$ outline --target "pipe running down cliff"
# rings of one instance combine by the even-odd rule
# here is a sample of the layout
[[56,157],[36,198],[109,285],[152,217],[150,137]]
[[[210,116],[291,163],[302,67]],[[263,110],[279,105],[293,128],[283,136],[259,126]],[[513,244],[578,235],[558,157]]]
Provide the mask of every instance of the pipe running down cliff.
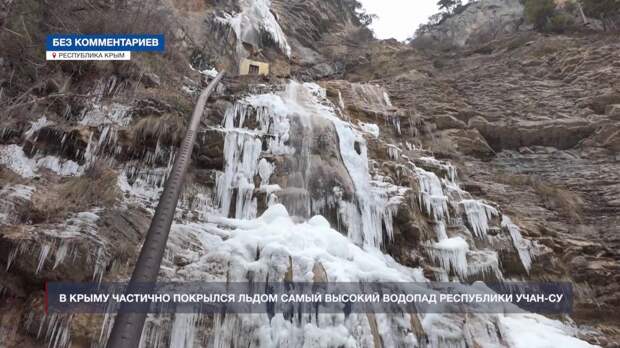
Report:
[[[171,175],[166,182],[164,191],[160,199],[130,281],[128,292],[135,284],[155,282],[157,279],[175,212],[187,170],[190,164],[191,156],[199,126],[201,122],[207,100],[224,75],[225,71],[221,71],[201,94],[194,110],[190,125],[187,131],[176,158]],[[133,313],[123,312],[122,307],[116,318],[107,346],[109,348],[138,347],[146,317],[146,313]]]

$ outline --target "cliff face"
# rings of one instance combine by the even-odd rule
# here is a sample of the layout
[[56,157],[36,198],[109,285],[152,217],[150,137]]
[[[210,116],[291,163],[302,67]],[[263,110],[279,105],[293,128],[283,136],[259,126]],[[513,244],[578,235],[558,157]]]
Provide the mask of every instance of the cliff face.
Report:
[[512,34],[522,29],[526,30],[522,0],[481,0],[465,5],[466,7],[461,13],[447,18],[440,23],[422,34],[421,40],[429,40],[444,46],[462,47],[468,44],[491,40],[507,34]]
[[[46,65],[44,70],[24,64],[8,52],[2,58],[3,114],[0,129],[0,281],[0,346],[99,346],[106,342],[110,319],[92,315],[45,316],[41,307],[45,281],[127,280],[186,125],[196,94],[217,68],[232,71],[209,103],[159,279],[178,281],[259,281],[269,280],[374,282],[383,281],[569,280],[576,285],[575,321],[556,321],[537,315],[340,315],[291,321],[283,316],[213,316],[185,315],[150,317],[144,333],[145,346],[376,346],[485,347],[554,346],[558,341],[574,347],[618,346],[618,231],[620,211],[619,44],[617,36],[549,36],[505,30],[506,40],[489,42],[482,48],[424,51],[397,42],[373,40],[357,19],[351,1],[169,1],[153,1],[153,11],[170,34],[169,53],[161,57],[141,57],[126,65]],[[472,42],[492,12],[509,28],[519,20],[517,1],[486,1],[469,6],[444,36],[458,45]],[[28,28],[45,28],[57,24],[46,14],[54,8],[25,2],[8,8],[9,20],[30,13]],[[233,76],[238,62],[244,56],[272,63],[271,77]],[[127,8],[97,3],[93,16],[135,9],[130,2]],[[71,2],[63,25],[74,24],[71,14],[92,8]],[[17,26],[10,30],[27,37]]]
[[[436,157],[449,160],[457,165],[465,187],[476,195],[498,203],[523,229],[524,235],[548,247],[550,259],[538,265],[544,269],[529,276],[542,279],[551,275],[572,278],[582,293],[574,317],[585,322],[607,324],[617,321],[618,233],[618,121],[614,111],[618,100],[618,40],[612,36],[591,36],[585,37],[549,36],[527,33],[491,43],[482,50],[476,48],[426,56],[435,64],[411,66],[410,71],[380,71],[392,75],[381,79],[390,93],[394,104],[419,116],[426,125],[420,131],[419,141],[433,151]],[[385,50],[375,50],[378,62],[389,61],[398,57]],[[369,65],[352,72],[351,77],[358,79],[376,69]],[[592,305],[602,302],[606,303],[599,308]]]

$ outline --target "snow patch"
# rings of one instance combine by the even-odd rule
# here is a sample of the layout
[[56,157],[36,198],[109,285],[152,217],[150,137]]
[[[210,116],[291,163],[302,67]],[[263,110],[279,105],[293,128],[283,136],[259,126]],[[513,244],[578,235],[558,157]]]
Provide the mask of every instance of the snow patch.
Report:
[[22,146],[13,144],[9,145],[0,145],[0,164],[5,166],[17,174],[25,178],[30,178],[35,177],[40,169],[48,169],[61,176],[77,176],[82,175],[84,171],[84,167],[71,160],[63,160],[55,156],[51,156],[28,158],[24,152]]
[[551,348],[555,347],[570,348],[583,348],[598,347],[573,337],[575,330],[570,328],[558,321],[549,319],[540,315],[532,314],[513,314],[499,317],[499,327],[502,335],[510,346],[514,348]]
[[359,122],[359,125],[363,131],[367,133],[372,135],[373,137],[378,138],[380,134],[380,130],[379,126],[373,123],[369,123]]

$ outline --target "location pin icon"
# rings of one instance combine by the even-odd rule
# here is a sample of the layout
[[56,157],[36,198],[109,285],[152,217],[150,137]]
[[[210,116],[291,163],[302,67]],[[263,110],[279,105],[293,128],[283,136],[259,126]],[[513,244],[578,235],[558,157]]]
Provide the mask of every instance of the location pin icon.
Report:
[[55,60],[56,57],[56,53],[54,52],[53,51],[52,55]]

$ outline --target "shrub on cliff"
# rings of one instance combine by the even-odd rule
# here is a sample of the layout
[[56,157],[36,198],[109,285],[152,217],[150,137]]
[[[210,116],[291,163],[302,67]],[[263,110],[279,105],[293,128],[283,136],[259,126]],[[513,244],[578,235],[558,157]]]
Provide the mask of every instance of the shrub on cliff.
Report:
[[524,5],[525,7],[525,16],[528,21],[529,22],[534,25],[535,29],[540,30],[545,30],[549,22],[550,18],[554,15],[556,8],[556,4],[554,0],[526,0]]
[[602,19],[619,15],[620,13],[620,0],[581,0],[581,4],[586,15],[590,17]]
[[552,15],[549,19],[544,29],[544,31],[559,33],[564,33],[562,32],[568,31],[575,28],[575,20],[573,16],[566,12],[559,12]]
[[575,20],[573,14],[576,9],[576,7],[569,2],[565,5],[563,9],[558,9],[555,0],[525,0],[525,16],[528,21],[533,24],[535,29],[545,32],[549,32],[562,33],[575,28]]

